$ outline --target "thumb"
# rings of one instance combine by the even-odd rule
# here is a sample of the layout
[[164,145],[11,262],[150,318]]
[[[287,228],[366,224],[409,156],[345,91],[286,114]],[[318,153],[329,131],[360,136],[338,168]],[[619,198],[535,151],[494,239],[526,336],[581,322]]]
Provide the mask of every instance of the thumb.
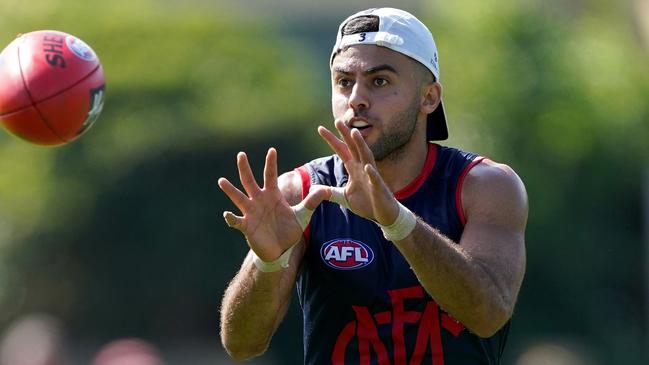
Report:
[[313,185],[310,189],[308,195],[304,198],[303,203],[306,208],[310,210],[314,210],[322,201],[330,198],[331,194],[330,190],[328,186],[320,185]]
[[300,226],[304,230],[308,224],[314,211],[318,205],[330,195],[330,194],[324,186],[318,186],[318,188],[314,188],[310,189],[308,194],[300,203],[295,206],[291,207]]
[[224,213],[223,211],[223,216],[226,222],[226,223],[229,227],[241,230],[241,227],[242,217],[239,217],[229,211],[225,211]]

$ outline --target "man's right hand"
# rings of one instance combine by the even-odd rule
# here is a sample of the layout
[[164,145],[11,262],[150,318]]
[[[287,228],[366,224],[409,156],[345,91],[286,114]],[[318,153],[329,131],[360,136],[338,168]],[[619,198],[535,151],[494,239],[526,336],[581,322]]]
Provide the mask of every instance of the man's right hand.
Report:
[[[245,194],[224,178],[218,179],[218,185],[241,212],[243,216],[238,216],[227,210],[223,214],[227,224],[243,233],[250,247],[261,260],[269,262],[276,260],[281,254],[300,240],[303,230],[298,221],[293,210],[278,187],[277,154],[275,148],[270,148],[267,153],[264,170],[264,185],[261,189],[255,179],[245,153],[241,151],[237,156],[237,164],[239,175]],[[317,189],[308,194],[302,202],[306,209],[313,210],[325,199],[327,192]]]

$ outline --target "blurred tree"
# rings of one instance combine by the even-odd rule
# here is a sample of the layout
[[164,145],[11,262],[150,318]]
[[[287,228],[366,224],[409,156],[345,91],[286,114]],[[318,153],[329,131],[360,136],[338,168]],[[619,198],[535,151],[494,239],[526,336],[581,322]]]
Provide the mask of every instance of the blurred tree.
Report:
[[[103,115],[91,131],[78,141],[59,149],[42,149],[2,134],[0,138],[1,168],[0,191],[2,234],[1,322],[5,323],[16,315],[34,310],[50,311],[68,322],[73,334],[83,339],[130,335],[154,336],[167,339],[218,335],[218,307],[225,284],[233,276],[246,251],[242,237],[223,225],[220,210],[231,209],[215,183],[220,175],[234,179],[236,151],[248,150],[255,167],[259,167],[268,146],[279,143],[282,170],[293,169],[311,139],[302,135],[316,125],[304,122],[322,113],[310,91],[317,94],[309,53],[298,42],[278,36],[272,25],[254,17],[242,17],[224,7],[191,8],[149,1],[82,4],[60,0],[41,7],[30,3],[11,14],[12,2],[0,4],[0,35],[45,28],[60,29],[86,40],[98,53],[106,73],[108,96]],[[1,40],[8,44],[11,35]]]
[[640,189],[642,169],[649,161],[649,67],[629,18],[631,4],[595,1],[577,2],[499,1],[467,1],[437,2],[429,6],[434,32],[439,42],[442,73],[453,140],[508,163],[521,175],[527,186],[530,200],[530,214],[527,234],[528,270],[515,317],[511,344],[514,348],[534,337],[570,336],[586,342],[605,363],[640,363],[647,360],[645,345],[643,286],[637,279],[643,277]]

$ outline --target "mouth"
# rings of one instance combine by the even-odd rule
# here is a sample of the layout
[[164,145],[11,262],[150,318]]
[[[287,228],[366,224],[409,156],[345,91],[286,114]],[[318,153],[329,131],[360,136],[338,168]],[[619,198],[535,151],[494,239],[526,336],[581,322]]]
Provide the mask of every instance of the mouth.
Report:
[[347,126],[351,129],[356,129],[360,131],[363,135],[367,134],[362,132],[366,131],[372,127],[365,119],[357,118],[352,118],[347,124]]

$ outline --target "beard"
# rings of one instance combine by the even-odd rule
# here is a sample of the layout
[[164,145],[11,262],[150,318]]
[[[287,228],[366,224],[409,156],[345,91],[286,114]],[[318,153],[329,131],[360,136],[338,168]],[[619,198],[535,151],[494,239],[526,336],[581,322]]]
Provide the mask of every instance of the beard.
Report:
[[376,142],[369,146],[376,161],[395,159],[399,157],[403,151],[405,146],[411,139],[415,131],[419,107],[418,100],[413,100],[413,102],[404,112],[399,114],[385,124],[386,127],[383,132],[383,136],[379,138]]

